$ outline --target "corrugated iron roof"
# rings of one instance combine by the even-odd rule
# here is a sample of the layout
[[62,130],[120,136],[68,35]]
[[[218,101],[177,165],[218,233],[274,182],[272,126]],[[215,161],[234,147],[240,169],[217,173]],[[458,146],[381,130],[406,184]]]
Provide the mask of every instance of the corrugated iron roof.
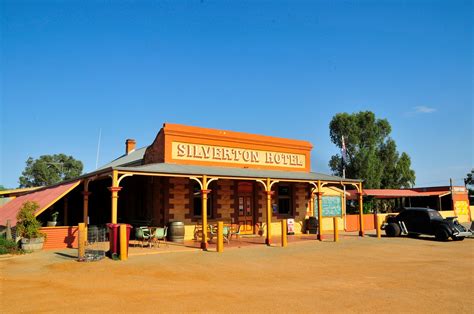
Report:
[[98,170],[107,169],[105,168],[113,167],[142,164],[141,163],[143,157],[148,146],[147,146],[140,148],[128,154],[125,154],[121,156],[107,164],[97,169]]
[[4,190],[0,191],[0,196],[15,196],[19,194],[26,193],[30,192],[34,190],[40,189],[42,187],[30,187],[28,188],[24,188],[12,189]]
[[264,179],[265,178],[310,181],[322,180],[323,181],[334,181],[338,182],[342,181],[349,182],[361,182],[361,180],[351,179],[346,179],[335,176],[312,172],[308,172],[265,170],[245,168],[223,167],[186,165],[166,163],[158,163],[140,166],[120,167],[112,167],[115,169],[121,171],[126,171],[148,173],[173,174],[190,175],[200,176],[203,175],[226,177],[260,178]]
[[[450,194],[450,191],[419,191],[412,189],[366,189],[362,191],[364,196],[371,196],[377,198],[387,198],[410,197],[417,197],[438,196],[446,195]],[[357,191],[351,189],[349,199],[357,199]]]
[[4,205],[0,207],[0,225],[6,225],[6,221],[10,220],[12,226],[16,225],[17,220],[16,217],[19,210],[23,203],[27,201],[36,201],[39,205],[39,209],[35,213],[36,216],[51,206],[77,186],[82,180],[77,180],[68,183],[47,188],[42,189],[25,195],[20,196],[12,200]]

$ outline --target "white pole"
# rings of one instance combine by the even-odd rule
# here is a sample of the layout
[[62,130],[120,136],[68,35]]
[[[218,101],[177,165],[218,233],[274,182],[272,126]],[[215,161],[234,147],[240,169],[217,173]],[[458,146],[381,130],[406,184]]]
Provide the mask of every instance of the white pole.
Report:
[[[346,186],[344,183],[343,188],[343,201],[344,219],[344,231],[346,231],[346,220],[347,216],[346,211]],[[343,177],[345,180],[345,167],[344,165],[343,172]]]
[[[344,183],[343,188],[343,201],[344,219],[344,231],[348,230],[347,229],[347,224],[346,217],[347,219],[346,208],[346,187]],[[347,178],[346,177],[346,171],[345,160],[343,160],[343,179]],[[344,136],[342,136],[342,140],[344,148],[345,150]],[[345,154],[346,154],[346,152],[342,153]],[[343,156],[340,157],[343,158]]]
[[99,131],[98,143],[97,150],[96,161],[96,165],[95,169],[99,168],[98,167],[99,157],[100,146],[101,136],[101,127]]

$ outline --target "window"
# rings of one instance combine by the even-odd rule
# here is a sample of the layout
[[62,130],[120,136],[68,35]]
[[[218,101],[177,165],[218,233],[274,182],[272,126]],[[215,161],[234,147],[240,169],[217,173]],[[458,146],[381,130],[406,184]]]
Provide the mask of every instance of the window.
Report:
[[[192,212],[194,217],[202,217],[202,209],[201,190],[200,186],[196,181],[192,186]],[[213,207],[212,196],[213,192],[208,194],[207,207],[207,215],[208,219],[213,218]]]
[[443,218],[439,212],[438,211],[430,210],[428,211],[429,217],[433,220],[443,220]]
[[277,192],[278,204],[278,214],[285,215],[291,215],[293,212],[293,208],[292,189],[290,184],[281,185],[279,183]]

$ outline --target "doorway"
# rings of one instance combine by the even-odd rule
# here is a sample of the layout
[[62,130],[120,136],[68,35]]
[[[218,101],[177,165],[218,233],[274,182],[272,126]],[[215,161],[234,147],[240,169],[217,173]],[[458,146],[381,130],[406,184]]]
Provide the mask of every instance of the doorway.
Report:
[[254,202],[253,183],[249,182],[238,182],[237,191],[237,222],[240,227],[240,234],[254,234]]

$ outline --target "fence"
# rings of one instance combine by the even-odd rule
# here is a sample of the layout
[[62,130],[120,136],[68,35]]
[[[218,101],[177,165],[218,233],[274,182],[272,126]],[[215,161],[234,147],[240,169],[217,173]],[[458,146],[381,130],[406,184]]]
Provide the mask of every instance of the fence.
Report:
[[85,261],[95,261],[103,259],[105,256],[106,252],[109,248],[108,234],[107,229],[95,226],[89,226],[87,229],[87,241],[85,247],[85,253],[84,257]]

